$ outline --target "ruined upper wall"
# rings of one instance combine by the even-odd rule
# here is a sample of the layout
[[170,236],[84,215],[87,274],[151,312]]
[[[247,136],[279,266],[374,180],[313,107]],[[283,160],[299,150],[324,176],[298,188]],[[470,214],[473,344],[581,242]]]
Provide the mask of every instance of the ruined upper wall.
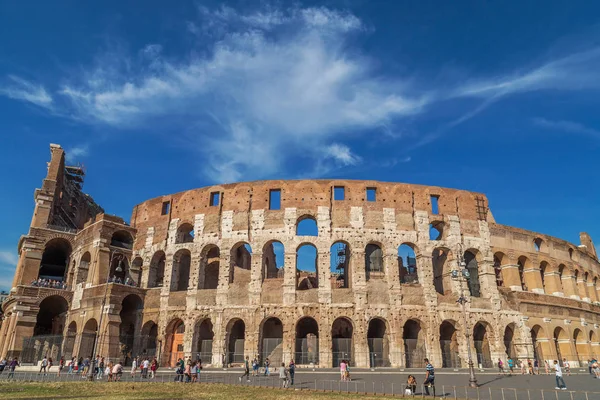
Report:
[[[374,229],[383,228],[383,209],[394,209],[398,230],[414,230],[414,211],[432,212],[431,196],[438,196],[438,211],[440,221],[446,215],[458,215],[462,221],[471,221],[484,220],[494,223],[492,215],[488,211],[488,200],[484,194],[467,191],[429,186],[373,181],[339,180],[304,180],[292,181],[275,180],[267,181],[244,182],[232,184],[211,186],[159,197],[141,203],[134,208],[131,219],[132,226],[137,229],[136,248],[143,248],[147,228],[154,227],[154,244],[166,239],[169,223],[173,219],[194,224],[196,215],[203,214],[204,234],[219,234],[222,212],[233,211],[233,230],[248,230],[252,211],[264,210],[265,228],[284,227],[284,209],[295,207],[297,216],[308,215],[316,216],[320,207],[325,207],[331,215],[332,227],[350,227],[351,207],[362,207],[364,216],[364,227]],[[281,202],[279,210],[269,210],[269,192],[276,189],[281,190]],[[334,200],[334,187],[344,187],[345,197],[343,201]],[[214,207],[210,205],[211,193],[220,193],[220,203]],[[367,188],[374,188],[376,192],[376,201],[367,201]],[[171,202],[168,213],[163,214],[163,203]]]

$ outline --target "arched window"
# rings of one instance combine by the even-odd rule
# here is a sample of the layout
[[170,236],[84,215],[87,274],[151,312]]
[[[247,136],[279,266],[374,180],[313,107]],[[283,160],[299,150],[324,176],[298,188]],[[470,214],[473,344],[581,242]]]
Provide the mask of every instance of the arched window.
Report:
[[348,244],[344,242],[338,241],[333,244],[330,249],[330,267],[332,288],[350,288],[350,248]]
[[368,280],[372,277],[383,277],[383,254],[382,250],[380,246],[376,244],[368,244],[365,249],[365,259],[366,279]]
[[517,264],[518,264],[518,269],[521,285],[521,287],[523,291],[527,291],[528,287],[526,283],[525,273],[524,269],[528,261],[527,258],[522,256],[523,257],[519,257]]
[[309,215],[300,217],[297,221],[296,232],[296,236],[318,236],[318,227],[316,219]]
[[303,244],[298,247],[296,254],[296,274],[297,290],[317,289],[319,284],[318,279],[318,266],[317,259],[318,255],[316,247],[311,244]]
[[250,280],[250,275],[252,260],[252,249],[248,243],[240,242],[232,248],[230,257],[231,261],[230,270],[229,283],[247,284]]
[[284,247],[282,243],[278,241],[270,241],[263,247],[262,278],[263,280],[268,279],[272,279],[283,278],[284,270]]
[[81,258],[77,272],[77,276],[75,284],[85,283],[87,280],[89,270],[91,261],[91,256],[89,252],[85,252]]
[[534,249],[536,252],[540,252],[542,249],[543,244],[543,240],[540,238],[535,238],[533,242]]
[[444,222],[440,221],[433,221],[429,226],[429,239],[434,241],[438,241],[443,239],[444,229]]
[[148,281],[147,286],[148,288],[161,287],[163,286],[164,280],[165,267],[166,257],[164,251],[157,251],[153,256],[151,260],[149,271]]
[[466,268],[469,272],[469,279],[467,280],[470,293],[472,297],[481,297],[480,286],[478,268],[478,262],[476,256],[477,255],[468,249],[464,254],[464,260],[466,264]]
[[494,254],[494,269],[496,281],[497,286],[499,287],[503,286],[502,270],[502,266],[504,262],[504,260],[506,256],[502,253],[498,252],[498,253]]
[[133,245],[133,239],[130,233],[124,230],[120,230],[113,233],[110,245],[114,247],[122,248],[127,249],[132,249]]
[[198,282],[198,289],[217,289],[219,277],[220,257],[220,249],[215,245],[208,245],[203,248],[201,253],[200,266],[200,270]]
[[188,223],[182,223],[177,230],[176,239],[176,243],[192,243],[194,240],[195,235],[194,232],[194,228],[192,224]]
[[451,283],[450,270],[453,258],[451,251],[445,248],[435,248],[432,253],[433,277],[434,286],[437,293],[444,295],[447,293],[451,292]]
[[185,249],[182,249],[175,253],[173,261],[173,266],[171,278],[171,284],[170,291],[184,291],[188,289],[189,284],[191,261],[191,255],[189,251]]
[[68,263],[71,252],[71,246],[67,240],[59,238],[50,240],[46,245],[41,260],[38,279],[46,279],[64,281]]
[[419,283],[418,278],[417,264],[416,260],[416,256],[413,244],[404,243],[398,247],[398,260],[399,276],[401,284],[415,284]]

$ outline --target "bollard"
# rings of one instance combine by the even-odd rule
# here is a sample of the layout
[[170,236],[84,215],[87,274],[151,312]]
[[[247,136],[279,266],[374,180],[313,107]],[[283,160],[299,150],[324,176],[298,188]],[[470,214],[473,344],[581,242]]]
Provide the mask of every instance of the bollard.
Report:
[[505,388],[501,388],[502,400],[505,400],[504,389]]
[[454,399],[457,400],[457,395],[456,388],[457,387],[453,386],[454,395]]
[[487,388],[489,389],[490,400],[493,400],[492,391],[491,387]]

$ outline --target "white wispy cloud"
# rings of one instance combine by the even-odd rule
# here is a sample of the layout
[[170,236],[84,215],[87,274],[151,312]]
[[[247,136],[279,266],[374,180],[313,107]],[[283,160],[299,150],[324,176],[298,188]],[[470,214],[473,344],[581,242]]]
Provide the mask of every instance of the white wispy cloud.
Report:
[[543,118],[533,118],[534,125],[544,128],[554,130],[578,134],[588,135],[593,137],[600,138],[600,130],[588,127],[580,123],[572,121],[560,120],[550,120]]
[[[270,9],[243,15],[230,8],[223,7],[215,11],[201,8],[202,26],[221,29],[222,35],[213,44],[210,55],[193,57],[184,62],[160,60],[150,72],[142,68],[134,75],[126,73],[127,68],[103,65],[96,66],[83,79],[65,84],[60,91],[80,120],[122,127],[146,125],[154,118],[167,117],[186,118],[197,130],[187,129],[187,134],[205,154],[207,162],[206,173],[216,180],[229,181],[268,175],[279,170],[288,153],[299,151],[314,160],[325,155],[331,162],[346,165],[359,163],[361,159],[340,143],[343,135],[357,133],[360,129],[384,126],[395,118],[419,113],[428,101],[426,94],[412,90],[407,82],[383,80],[373,75],[370,59],[345,50],[353,34],[362,30],[361,20],[350,14],[322,8],[276,10]],[[158,57],[162,48],[148,45],[141,53]],[[198,25],[188,23],[188,28],[197,31]]]
[[6,84],[0,83],[0,94],[9,98],[28,102],[44,108],[50,108],[52,104],[53,100],[51,96],[43,86],[35,84],[29,81],[14,75],[8,75]]
[[16,253],[11,251],[5,250],[1,250],[0,253],[0,264],[9,265],[16,265],[18,261],[18,257]]
[[77,146],[76,146],[66,149],[66,155],[67,161],[72,162],[89,155],[89,145],[85,144]]

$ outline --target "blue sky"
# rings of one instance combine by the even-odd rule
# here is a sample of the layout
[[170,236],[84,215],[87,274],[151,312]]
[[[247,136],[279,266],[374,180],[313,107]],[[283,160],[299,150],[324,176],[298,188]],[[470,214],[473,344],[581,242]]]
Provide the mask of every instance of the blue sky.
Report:
[[0,133],[6,150],[0,160],[0,178],[3,188],[0,239],[0,287],[9,287],[19,236],[26,233],[33,209],[33,190],[41,185],[51,142],[63,145],[71,156],[71,161],[84,164],[88,171],[85,189],[109,212],[129,219],[133,205],[149,198],[218,182],[276,178],[339,178],[372,179],[454,187],[486,193],[497,222],[554,235],[578,244],[579,231],[588,231],[598,244],[600,229],[595,221],[600,210],[600,190],[597,185],[600,120],[598,94],[600,86],[599,6],[592,2],[499,2],[379,1],[273,2],[158,2],[109,1],[94,3],[74,1],[49,2],[25,1],[0,3]]

